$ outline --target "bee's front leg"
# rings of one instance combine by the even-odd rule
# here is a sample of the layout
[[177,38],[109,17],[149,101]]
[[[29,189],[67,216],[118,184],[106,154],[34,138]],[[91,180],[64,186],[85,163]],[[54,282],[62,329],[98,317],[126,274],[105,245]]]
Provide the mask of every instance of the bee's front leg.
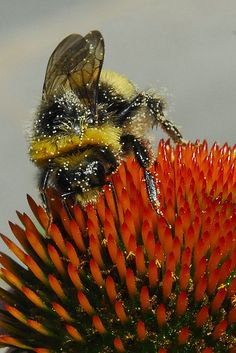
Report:
[[47,214],[49,219],[48,222],[47,230],[48,230],[52,223],[52,214],[51,209],[49,204],[47,195],[46,191],[48,187],[49,178],[51,171],[51,169],[47,169],[45,170],[44,170],[40,177],[39,182],[39,188],[40,194],[43,204],[45,210]]
[[72,220],[73,218],[73,216],[69,206],[67,202],[67,198],[72,196],[76,195],[76,191],[72,191],[62,194],[61,195],[61,200],[62,206],[63,206],[65,210],[69,220]]
[[47,197],[46,192],[48,186],[50,171],[50,169],[45,169],[47,170],[44,170],[39,179],[39,185],[38,183],[40,195],[42,200],[44,209],[46,210],[47,214],[50,214],[50,209]]
[[162,212],[160,210],[160,203],[158,197],[159,192],[158,191],[155,181],[154,177],[150,171],[147,169],[150,167],[151,163],[151,155],[150,150],[146,144],[148,142],[137,139],[135,136],[131,135],[124,135],[122,138],[123,145],[127,148],[131,147],[139,164],[143,169],[144,167],[144,175],[148,196],[150,201],[153,207],[159,215],[162,215]]

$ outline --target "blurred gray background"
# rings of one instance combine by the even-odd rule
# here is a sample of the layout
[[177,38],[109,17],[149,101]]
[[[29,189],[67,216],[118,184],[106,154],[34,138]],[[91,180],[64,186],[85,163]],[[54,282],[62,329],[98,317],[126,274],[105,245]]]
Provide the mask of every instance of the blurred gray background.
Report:
[[[28,160],[27,151],[27,130],[31,123],[34,110],[39,102],[48,58],[55,47],[65,36],[73,32],[84,34],[93,29],[99,29],[105,38],[106,52],[104,67],[117,71],[126,75],[142,89],[153,87],[165,94],[170,102],[169,117],[180,126],[185,137],[190,140],[207,139],[210,143],[217,141],[222,144],[227,141],[231,145],[235,144],[236,75],[236,0],[131,0],[127,1],[107,0],[66,0],[0,0],[0,102],[1,106],[0,117],[1,121],[0,138],[0,232],[10,234],[7,223],[9,219],[16,221],[15,209],[29,212],[26,200],[26,192],[37,199],[38,195],[35,181],[36,169]],[[156,131],[156,139],[161,138],[161,132]]]

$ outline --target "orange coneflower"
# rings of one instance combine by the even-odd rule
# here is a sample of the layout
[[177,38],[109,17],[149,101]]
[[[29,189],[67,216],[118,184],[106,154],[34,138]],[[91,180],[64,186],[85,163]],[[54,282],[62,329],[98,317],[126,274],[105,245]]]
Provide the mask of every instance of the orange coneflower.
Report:
[[107,187],[95,206],[89,205],[83,211],[77,204],[73,210],[73,219],[69,219],[58,198],[51,201],[54,219],[48,230],[48,215],[29,196],[28,200],[34,214],[45,231],[40,230],[27,215],[18,213],[23,227],[10,223],[11,228],[21,246],[17,245],[4,235],[2,239],[24,266],[3,254],[1,258],[1,276],[12,288],[8,291],[1,289],[0,293],[3,303],[0,326],[2,327],[1,346],[16,347],[16,352],[33,351],[40,353],[114,352],[177,353],[207,353],[236,352],[236,147],[231,148],[225,145],[221,148],[215,144],[209,151],[207,143],[173,147],[161,141],[159,145],[157,159],[152,168],[160,195],[162,217],[153,210],[148,198],[142,171],[134,159],[128,159],[113,177],[114,192]]

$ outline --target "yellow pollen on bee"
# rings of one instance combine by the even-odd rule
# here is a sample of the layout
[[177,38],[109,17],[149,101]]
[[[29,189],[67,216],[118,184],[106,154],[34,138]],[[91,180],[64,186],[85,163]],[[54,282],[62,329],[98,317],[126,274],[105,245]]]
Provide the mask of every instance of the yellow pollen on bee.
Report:
[[51,137],[44,137],[41,139],[33,140],[30,147],[29,152],[31,158],[35,163],[39,163],[66,153],[75,149],[76,148],[85,147],[88,145],[108,146],[115,152],[119,151],[121,147],[119,140],[121,135],[121,130],[119,127],[115,127],[107,124],[106,125],[102,125],[99,129],[95,128],[87,128],[84,132],[82,136],[76,135],[77,134]]

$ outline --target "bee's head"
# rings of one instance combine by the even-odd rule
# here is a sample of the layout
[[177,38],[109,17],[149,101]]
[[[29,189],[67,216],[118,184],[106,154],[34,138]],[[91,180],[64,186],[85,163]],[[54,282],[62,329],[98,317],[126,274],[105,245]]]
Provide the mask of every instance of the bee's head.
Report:
[[60,168],[57,173],[57,186],[59,190],[60,190],[62,194],[67,194],[73,192],[75,194],[83,196],[83,195],[88,193],[91,189],[95,189],[100,190],[104,185],[106,181],[105,169],[102,163],[97,160],[86,160],[82,165],[76,168],[74,167],[72,168],[68,167]]

